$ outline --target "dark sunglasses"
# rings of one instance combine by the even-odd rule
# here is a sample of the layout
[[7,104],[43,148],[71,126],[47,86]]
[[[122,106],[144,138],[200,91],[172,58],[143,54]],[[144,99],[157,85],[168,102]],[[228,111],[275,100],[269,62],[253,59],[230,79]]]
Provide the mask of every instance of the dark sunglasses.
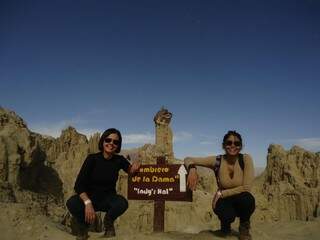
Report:
[[120,144],[120,140],[115,140],[111,138],[105,138],[104,141],[106,143],[112,143],[117,146]]
[[232,146],[230,145],[234,144],[234,146],[239,147],[242,145],[240,141],[233,141],[229,140],[225,142],[225,146]]

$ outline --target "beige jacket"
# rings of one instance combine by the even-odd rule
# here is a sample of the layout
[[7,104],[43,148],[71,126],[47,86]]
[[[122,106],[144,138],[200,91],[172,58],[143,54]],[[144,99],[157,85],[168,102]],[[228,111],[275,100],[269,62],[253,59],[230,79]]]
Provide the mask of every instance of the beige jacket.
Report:
[[[232,179],[228,172],[228,163],[224,157],[222,157],[219,172],[220,181],[222,189],[222,198],[223,198],[244,192],[250,192],[252,183],[254,178],[254,168],[252,159],[249,154],[243,154],[244,166],[244,170],[242,170],[237,160],[234,166],[234,173]],[[202,166],[214,169],[213,168],[216,161],[216,157],[192,158],[185,158],[184,162],[187,169],[190,164],[194,164],[198,166]]]

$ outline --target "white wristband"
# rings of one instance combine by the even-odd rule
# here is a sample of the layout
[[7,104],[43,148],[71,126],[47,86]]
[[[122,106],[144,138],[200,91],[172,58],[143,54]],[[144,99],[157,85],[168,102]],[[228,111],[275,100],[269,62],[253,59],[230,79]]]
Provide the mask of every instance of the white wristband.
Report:
[[90,199],[88,199],[84,201],[84,204],[87,205],[91,203],[92,203]]

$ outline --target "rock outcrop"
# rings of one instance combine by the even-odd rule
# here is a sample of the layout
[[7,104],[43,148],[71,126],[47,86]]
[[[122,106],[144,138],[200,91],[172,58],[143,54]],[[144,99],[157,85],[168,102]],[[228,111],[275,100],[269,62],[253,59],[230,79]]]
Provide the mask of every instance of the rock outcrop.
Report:
[[51,215],[55,215],[57,208],[63,209],[63,199],[62,182],[57,172],[47,164],[47,150],[52,146],[54,139],[43,137],[40,135],[29,131],[25,122],[13,112],[0,108],[0,184],[1,188],[0,201],[5,202],[14,202],[23,203],[27,202],[32,205],[42,209],[43,213]]
[[278,220],[309,220],[319,216],[320,190],[320,155],[315,153],[309,152],[299,147],[295,146],[291,150],[286,151],[279,145],[270,145],[268,151],[266,172],[262,192],[270,203],[276,210]]
[[19,183],[19,175],[18,175],[20,167],[27,166],[39,158],[39,154],[37,154],[37,142],[36,144],[37,137],[31,134],[27,128],[26,123],[18,116],[14,112],[10,111],[5,111],[4,109],[0,109],[0,178],[2,182],[7,182],[16,187]]
[[173,136],[172,131],[169,125],[171,121],[172,115],[167,109],[163,108],[161,108],[154,117],[155,128],[156,134],[156,142],[155,140],[156,146],[164,153],[161,155],[165,155],[169,164],[174,160],[173,143]]
[[156,164],[156,159],[161,156],[163,156],[163,153],[162,148],[156,145],[148,144],[146,144],[141,147],[133,149],[128,149],[130,150],[123,149],[120,153],[121,155],[126,156],[129,160],[134,161],[138,160],[139,162],[140,160],[141,164]]
[[65,212],[64,202],[66,198],[72,194],[73,190],[74,179],[90,149],[86,136],[77,133],[75,129],[71,127],[64,130],[59,138],[48,137],[44,137],[39,134],[29,131],[25,122],[13,112],[0,107],[0,184],[1,188],[0,201],[5,202],[19,202],[17,203],[29,202],[41,205],[44,213],[51,216],[56,219],[61,219]]
[[47,162],[49,166],[57,172],[63,184],[63,191],[64,199],[72,195],[73,191],[73,185],[77,174],[84,160],[89,152],[89,145],[86,136],[79,133],[72,127],[68,127],[67,129],[63,130],[61,136],[55,140],[51,146],[47,151]]

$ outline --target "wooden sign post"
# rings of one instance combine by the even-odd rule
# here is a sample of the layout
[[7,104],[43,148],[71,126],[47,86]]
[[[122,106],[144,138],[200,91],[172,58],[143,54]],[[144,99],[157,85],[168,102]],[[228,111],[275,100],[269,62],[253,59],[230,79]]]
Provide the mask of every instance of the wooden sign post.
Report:
[[154,232],[164,232],[164,223],[165,201],[188,201],[192,202],[192,191],[186,188],[186,180],[187,172],[183,164],[166,164],[164,157],[159,157],[156,165],[142,165],[137,173],[128,177],[128,199],[133,200],[154,200],[154,224],[153,226]]
[[[164,219],[165,205],[165,201],[163,200],[155,200],[154,205],[154,211],[153,228],[154,232],[164,232]],[[159,157],[157,160],[157,165],[166,164],[165,158],[163,157]]]

